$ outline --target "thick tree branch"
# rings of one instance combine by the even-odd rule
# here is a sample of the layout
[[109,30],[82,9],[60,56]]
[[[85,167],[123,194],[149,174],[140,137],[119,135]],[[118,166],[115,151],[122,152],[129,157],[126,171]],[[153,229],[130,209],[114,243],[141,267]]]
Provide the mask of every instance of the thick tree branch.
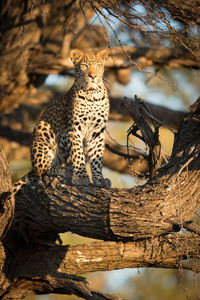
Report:
[[[200,54],[199,50],[195,50],[192,54],[188,49],[181,47],[166,48],[168,47],[158,46],[149,47],[147,46],[141,47],[123,46],[123,50],[120,46],[112,49],[112,54],[111,58],[107,61],[107,66],[111,68],[116,67],[127,67],[132,65],[128,58],[126,52],[133,62],[138,61],[138,67],[143,68],[154,65],[154,66],[158,66],[164,68],[200,68],[200,63],[198,62],[198,58]],[[112,61],[112,56],[116,59]]]
[[[192,234],[172,234],[174,235],[149,239],[145,239],[134,242],[95,242],[73,246],[63,246],[55,245],[50,247],[38,245],[34,245],[34,250],[30,251],[30,245],[24,246],[11,262],[10,267],[10,271],[14,280],[10,287],[9,291],[3,295],[2,300],[11,299],[23,290],[24,296],[30,295],[34,293],[50,293],[54,292],[58,293],[73,294],[86,299],[119,299],[115,296],[102,294],[90,288],[86,281],[82,278],[74,275],[88,273],[98,271],[106,271],[124,268],[139,268],[143,267],[166,268],[176,269],[181,267],[185,269],[192,270],[196,272],[200,272],[200,267],[194,263],[200,254],[198,245],[200,244],[200,237]],[[191,264],[184,264],[183,260],[191,260]],[[26,260],[26,264],[22,263]]]
[[[181,260],[192,259],[198,258],[200,253],[200,249],[196,246],[200,244],[200,237],[192,234],[181,234],[177,233],[172,235],[140,240],[133,242],[102,242],[102,241],[83,244],[72,246],[64,246],[56,245],[50,248],[41,247],[29,261],[30,251],[25,248],[23,255],[19,255],[12,265],[13,271],[13,275],[17,278],[36,277],[37,275],[43,277],[52,274],[52,270],[57,270],[61,274],[70,275],[84,274],[97,271],[106,271],[124,268],[140,268],[145,267],[168,268],[174,268],[176,269]],[[27,264],[20,264],[20,261],[26,257],[26,251],[27,253]],[[197,268],[197,272],[200,272],[200,267],[192,265]],[[191,269],[191,265],[188,265],[188,269]],[[40,269],[36,268],[37,264]]]
[[[105,295],[91,289],[84,279],[73,275],[101,271],[106,271],[124,268],[139,268],[143,267],[166,268],[176,269],[180,267],[200,273],[200,267],[193,263],[199,256],[199,250],[200,238],[191,234],[175,234],[171,236],[160,237],[152,239],[146,239],[133,242],[121,243],[123,242],[96,242],[73,246],[61,246],[55,245],[51,247],[41,246],[34,247],[34,256],[30,248],[25,246],[11,263],[10,268],[12,276],[15,280],[11,285],[9,291],[2,296],[2,300],[10,299],[23,291],[25,297],[34,293],[50,293],[54,292],[58,293],[73,294],[86,299],[120,299],[113,295]],[[191,259],[191,264],[184,264],[182,261],[186,260]],[[26,260],[26,264],[22,263]]]
[[[109,294],[104,294],[89,287],[89,285],[85,279],[81,277],[77,276],[67,275],[60,273],[56,270],[55,274],[50,273],[42,276],[42,277],[38,276],[34,277],[34,275],[29,272],[28,276],[22,277],[16,277],[10,285],[8,291],[2,294],[0,292],[2,300],[21,299],[27,296],[38,294],[46,294],[53,293],[69,295],[74,295],[83,298],[87,300],[118,300],[122,299],[117,296]],[[36,262],[35,269],[41,268]],[[19,263],[24,264],[24,259]]]

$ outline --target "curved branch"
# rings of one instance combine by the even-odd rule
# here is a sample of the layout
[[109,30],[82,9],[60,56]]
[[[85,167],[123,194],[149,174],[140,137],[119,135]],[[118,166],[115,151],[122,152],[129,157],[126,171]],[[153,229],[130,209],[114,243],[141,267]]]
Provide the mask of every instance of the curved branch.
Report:
[[145,142],[148,147],[149,151],[149,155],[148,159],[150,178],[151,178],[156,174],[156,170],[160,165],[161,167],[161,145],[159,139],[159,127],[154,124],[156,123],[153,121],[154,132],[150,126],[146,121],[143,116],[144,113],[148,108],[141,99],[138,99],[136,95],[134,101],[130,101],[125,100],[122,107],[126,108],[136,125],[137,126],[131,126],[128,133],[127,138],[131,134],[138,136],[137,132],[139,129],[143,137],[139,137]]
[[[21,299],[27,296],[38,294],[46,294],[53,293],[69,295],[75,295],[79,297],[83,298],[87,300],[118,300],[122,299],[117,296],[109,294],[104,294],[100,292],[89,287],[89,285],[85,279],[81,277],[77,276],[67,275],[63,274],[59,274],[59,272],[55,272],[55,274],[46,274],[46,276],[43,275],[42,277],[36,276],[35,279],[32,275],[29,279],[29,276],[16,278],[13,282],[9,287],[8,291],[1,296],[1,300],[17,299]],[[36,267],[39,272],[39,268],[38,261]],[[24,260],[20,261],[23,265]]]
[[125,159],[129,158],[128,159],[132,158],[133,159],[146,158],[149,156],[143,155],[145,156],[141,155],[140,156],[138,155],[134,155],[128,154],[121,152],[116,149],[113,148],[108,144],[106,142],[105,146],[109,151],[115,154],[125,158]]

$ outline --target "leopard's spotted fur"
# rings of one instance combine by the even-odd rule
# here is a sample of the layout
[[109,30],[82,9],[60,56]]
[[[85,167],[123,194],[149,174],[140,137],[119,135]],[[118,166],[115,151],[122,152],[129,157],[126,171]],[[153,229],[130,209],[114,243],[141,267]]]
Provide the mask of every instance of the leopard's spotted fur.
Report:
[[31,150],[31,158],[34,174],[39,177],[45,174],[52,175],[61,175],[72,180],[72,184],[77,185],[87,185],[91,183],[85,167],[87,157],[90,163],[92,178],[94,185],[98,187],[111,187],[110,179],[104,179],[102,173],[102,164],[104,149],[104,139],[105,131],[109,110],[109,101],[107,91],[103,83],[104,63],[106,61],[108,54],[106,50],[101,51],[97,54],[84,54],[76,49],[71,52],[71,58],[75,68],[75,79],[74,83],[67,94],[52,101],[44,112],[40,120],[34,129]]

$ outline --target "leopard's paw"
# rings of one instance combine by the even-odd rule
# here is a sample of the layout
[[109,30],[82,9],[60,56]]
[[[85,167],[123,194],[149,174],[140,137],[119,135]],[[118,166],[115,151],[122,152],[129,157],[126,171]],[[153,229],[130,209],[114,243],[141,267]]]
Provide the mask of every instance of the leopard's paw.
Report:
[[111,188],[111,183],[110,179],[101,177],[102,178],[97,178],[93,179],[93,182],[96,187],[105,188]]
[[86,186],[90,185],[90,179],[88,175],[83,175],[85,176],[73,176],[72,180],[72,184],[75,185]]

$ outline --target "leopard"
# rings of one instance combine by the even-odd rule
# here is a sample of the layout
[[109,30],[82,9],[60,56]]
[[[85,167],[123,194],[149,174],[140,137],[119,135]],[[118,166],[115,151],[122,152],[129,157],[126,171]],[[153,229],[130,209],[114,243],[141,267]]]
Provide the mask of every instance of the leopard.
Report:
[[111,182],[109,178],[104,178],[102,172],[105,143],[105,132],[107,124],[109,111],[109,100],[107,88],[105,86],[103,77],[104,73],[104,66],[108,56],[108,50],[102,50],[97,53],[83,53],[77,49],[71,50],[71,60],[74,66],[74,73],[75,75],[74,82],[66,94],[52,100],[43,113],[33,132],[30,150],[31,154],[32,171],[35,176],[41,178],[45,175],[54,176],[60,175],[67,180],[71,180],[72,185],[79,186],[87,186],[92,184],[86,168],[86,163],[89,162],[93,185],[100,188],[111,188]]

